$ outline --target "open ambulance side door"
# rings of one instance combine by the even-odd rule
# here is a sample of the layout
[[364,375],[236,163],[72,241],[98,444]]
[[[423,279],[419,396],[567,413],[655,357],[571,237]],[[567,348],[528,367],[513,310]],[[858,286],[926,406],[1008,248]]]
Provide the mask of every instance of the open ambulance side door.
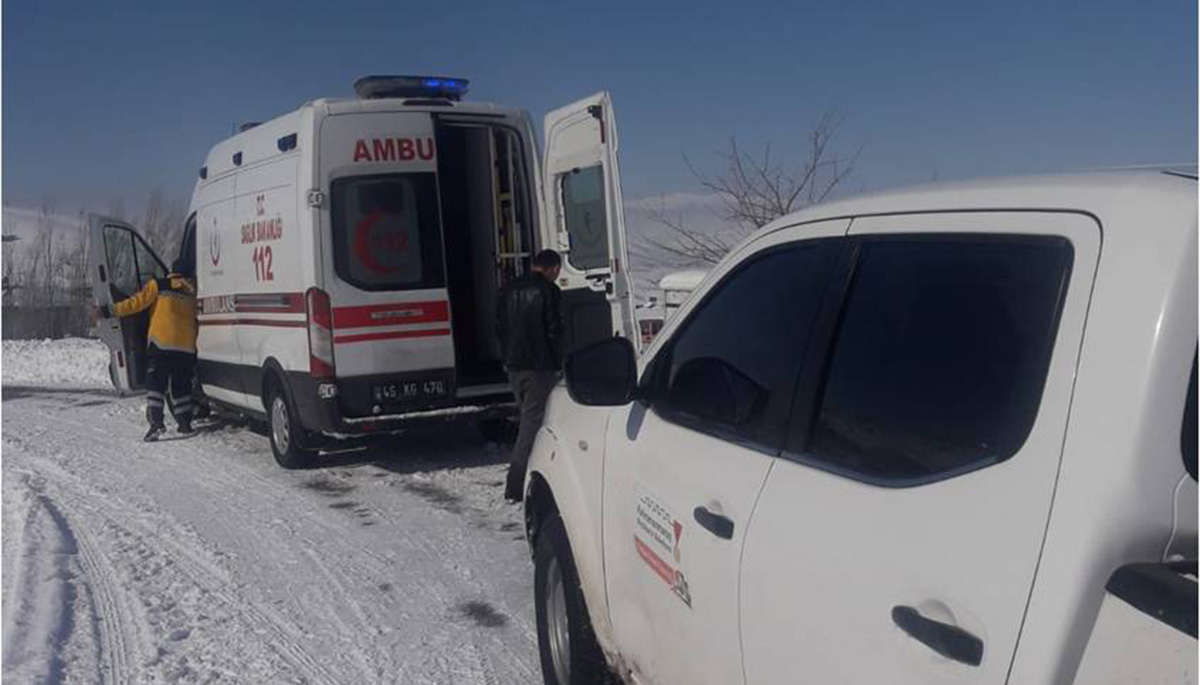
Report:
[[562,311],[567,337],[566,352],[595,341],[616,335],[628,338],[640,349],[640,337],[635,316],[617,156],[618,140],[611,99],[607,92],[600,92],[549,113],[545,116],[544,211],[551,239],[547,246],[557,246],[565,258],[559,284],[563,292]]
[[161,260],[149,247],[130,223],[93,214],[88,216],[90,241],[89,267],[95,304],[107,308],[109,316],[98,319],[94,331],[110,352],[110,373],[115,387],[120,393],[143,388],[145,383],[147,338],[150,310],[122,319],[111,315],[112,305],[137,293],[149,280],[165,276],[168,271]]

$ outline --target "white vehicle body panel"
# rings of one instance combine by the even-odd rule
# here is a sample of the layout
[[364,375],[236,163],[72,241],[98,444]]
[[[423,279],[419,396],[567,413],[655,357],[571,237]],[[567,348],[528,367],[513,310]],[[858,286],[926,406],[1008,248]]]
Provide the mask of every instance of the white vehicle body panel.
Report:
[[[618,648],[635,674],[650,682],[741,683],[739,622],[730,619],[738,615],[740,565],[750,516],[774,459],[755,447],[741,447],[664,419],[640,402],[615,410],[609,423],[604,476],[604,543],[610,613]],[[732,268],[757,254],[793,240],[796,236],[783,232],[763,236],[740,249],[737,259],[723,262],[690,301],[695,308]],[[734,521],[733,539],[721,540],[696,524],[692,511],[702,506]],[[673,549],[660,549],[645,527],[655,516],[672,524]],[[805,227],[804,236],[812,238],[843,235],[850,222],[836,219]],[[687,311],[676,317],[677,328],[687,323]]]
[[[121,220],[95,215],[88,215],[88,239],[94,248],[89,251],[89,271],[93,276],[93,302],[109,310],[109,315],[101,317],[95,322],[93,332],[110,349],[110,372],[115,388],[122,394],[142,387],[146,369],[144,350],[131,348],[135,344],[140,346],[145,341],[138,338],[133,322],[111,316],[111,307],[115,302],[130,296],[142,288],[150,277],[165,275],[166,268],[137,234],[134,226]],[[139,258],[147,258],[150,264],[139,264]],[[118,259],[117,252],[125,255]]]
[[[1064,213],[1008,212],[952,213],[908,214],[854,219],[849,235],[900,233],[1014,234],[1063,236],[1072,243],[1074,260],[1037,418],[1025,442],[1013,456],[998,464],[931,484],[893,488],[867,484],[784,459],[778,460],[759,501],[743,560],[741,584],[747,682],[774,682],[801,671],[819,681],[916,683],[947,682],[1003,683],[1017,640],[1048,517],[1100,242],[1100,228],[1090,216]],[[925,615],[966,630],[984,641],[984,660],[977,668],[940,657],[896,628],[890,615],[895,606],[912,606]],[[796,621],[799,608],[814,621]],[[856,653],[872,657],[850,659]]]
[[[741,598],[691,582],[693,606],[721,607],[717,613],[686,615],[656,601],[677,600],[661,586],[658,600],[645,599],[644,561],[630,551],[631,494],[643,478],[660,498],[688,489],[710,495],[741,480],[727,471],[754,461],[729,444],[682,444],[684,429],[660,444],[630,444],[627,420],[633,408],[580,408],[563,391],[555,394],[545,429],[530,462],[530,478],[543,480],[564,516],[576,559],[598,638],[614,667],[643,683],[742,682],[762,684],[811,678],[823,682],[906,682],[1061,683],[1073,680],[1104,597],[1104,582],[1115,567],[1134,561],[1158,561],[1165,552],[1196,557],[1196,482],[1185,474],[1180,452],[1181,411],[1197,343],[1196,180],[1141,173],[1036,177],[944,184],[824,204],[778,220],[736,247],[642,354],[638,371],[644,371],[723,275],[766,241],[809,238],[804,225],[830,220],[847,222],[850,234],[986,232],[1066,236],[1075,249],[1070,282],[1037,415],[1029,436],[1013,458],[977,471],[913,488],[877,488],[780,458],[768,459],[762,495],[734,518],[749,517],[741,566],[734,570]],[[889,609],[908,603],[980,637],[985,646],[981,667],[974,668],[939,657],[892,625]],[[599,468],[606,483],[601,502],[577,486]],[[596,467],[594,436],[608,423],[603,467]],[[596,575],[604,577],[606,602],[596,599]],[[585,455],[569,448],[585,436],[591,450]],[[655,437],[642,423],[635,435]],[[597,505],[603,522],[596,541]]]
[[1106,594],[1074,682],[1080,685],[1126,685],[1130,683],[1145,685],[1194,685],[1198,678],[1196,651],[1196,639],[1145,614],[1121,599]]
[[[631,338],[636,348],[640,347],[640,336],[625,332],[637,331],[633,293],[629,271],[627,243],[617,154],[618,138],[611,98],[607,92],[601,92],[548,113],[544,120],[546,160],[544,165],[543,196],[545,221],[565,257],[559,283],[564,290],[567,319],[583,314],[572,314],[570,293],[590,292],[595,294],[595,304],[588,303],[583,309],[607,306],[611,311],[611,334]],[[572,245],[570,220],[565,207],[564,180],[575,173],[598,166],[602,175],[605,225],[592,228],[592,241],[607,239],[609,259],[600,262],[580,259],[582,245]]]
[[[448,295],[445,287],[429,289],[372,291],[360,289],[338,276],[335,267],[330,202],[320,212],[323,230],[319,230],[321,269],[327,276],[324,282],[335,308],[334,353],[338,376],[356,376],[454,366],[454,350],[450,337]],[[391,173],[437,173],[437,163],[432,120],[428,112],[406,112],[402,110],[361,112],[355,108],[348,112],[335,110],[321,119],[319,132],[322,187],[328,188],[340,178]],[[339,309],[359,306],[377,317],[389,314],[390,310],[377,307],[393,307],[397,315],[381,318],[339,316]],[[402,155],[383,146],[405,140],[412,148],[412,155]],[[444,308],[448,318],[430,315],[434,307]],[[358,145],[369,146],[372,154],[364,155]],[[385,321],[394,321],[395,325],[376,325]],[[409,335],[413,337],[384,337],[389,335]]]

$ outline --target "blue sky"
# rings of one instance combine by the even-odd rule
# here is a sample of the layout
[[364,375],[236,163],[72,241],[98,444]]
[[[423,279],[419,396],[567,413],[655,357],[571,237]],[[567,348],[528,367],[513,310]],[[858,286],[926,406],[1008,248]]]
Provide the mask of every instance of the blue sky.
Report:
[[106,206],[117,196],[134,207],[156,186],[185,199],[207,148],[239,122],[269,118],[317,96],[350,96],[353,79],[366,73],[432,73],[470,77],[473,98],[529,108],[538,120],[548,110],[601,88],[613,92],[621,134],[625,193],[632,198],[696,190],[682,154],[704,171],[720,171],[719,151],[733,133],[747,146],[772,141],[778,150],[801,148],[808,127],[827,108],[847,114],[840,138],[845,150],[864,145],[851,189],[987,175],[1196,160],[1197,4],[1191,1],[987,2],[968,1],[715,3],[625,2],[552,3],[384,2],[44,2],[12,0],[3,4],[3,191],[6,204],[31,206],[52,195],[60,206]]

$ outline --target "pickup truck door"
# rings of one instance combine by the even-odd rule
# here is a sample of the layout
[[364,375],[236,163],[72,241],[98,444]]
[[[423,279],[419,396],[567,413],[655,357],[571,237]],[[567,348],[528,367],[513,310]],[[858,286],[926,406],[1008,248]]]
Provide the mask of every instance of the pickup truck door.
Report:
[[[840,248],[841,238],[790,242],[768,235],[725,264],[664,333],[642,377],[643,399],[614,412],[609,424],[604,474],[603,527],[606,579],[613,633],[620,653],[641,683],[710,685],[742,683],[741,642],[739,634],[738,581],[741,552],[758,494],[782,443],[783,430],[809,331]],[[848,224],[846,220],[810,225],[806,237],[841,236]]]
[[543,188],[544,213],[552,240],[548,245],[563,252],[564,262],[559,282],[563,292],[563,317],[566,329],[568,350],[617,334],[629,338],[638,349],[641,343],[634,315],[633,289],[628,269],[628,255],[617,153],[618,147],[617,129],[611,98],[607,92],[600,92],[548,113],[544,119],[545,153]]
[[149,310],[123,319],[111,315],[112,305],[138,292],[149,280],[165,276],[168,271],[161,260],[149,247],[130,223],[93,214],[88,216],[90,245],[89,256],[89,272],[91,276],[94,302],[109,309],[110,315],[99,319],[94,326],[95,334],[110,350],[110,371],[117,390],[122,392],[144,388],[145,380],[145,358],[149,320]]
[[1099,225],[1086,215],[1066,213],[990,212],[855,218],[848,236],[857,253],[834,333],[809,355],[812,365],[800,383],[787,444],[764,487],[746,540],[740,584],[746,682],[751,685],[785,682],[908,683],[1005,683],[1017,644],[1050,513],[1099,246]]

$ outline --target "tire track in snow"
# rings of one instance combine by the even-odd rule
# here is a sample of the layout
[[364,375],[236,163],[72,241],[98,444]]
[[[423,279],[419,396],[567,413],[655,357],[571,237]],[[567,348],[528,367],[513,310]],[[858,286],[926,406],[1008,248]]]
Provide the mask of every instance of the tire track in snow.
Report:
[[[25,452],[39,461],[36,465],[44,479],[67,496],[58,498],[67,507],[93,514],[79,518],[100,518],[116,530],[117,544],[106,545],[119,552],[134,552],[135,560],[124,567],[136,571],[141,566],[151,565],[154,556],[165,557],[182,578],[167,580],[170,584],[162,594],[170,596],[189,581],[207,596],[204,600],[232,610],[233,619],[250,624],[244,633],[270,635],[265,647],[286,660],[293,674],[302,676],[304,681],[331,685],[340,682],[321,664],[311,657],[301,642],[301,633],[271,609],[229,590],[229,578],[209,560],[201,559],[193,549],[181,544],[159,527],[146,524],[144,512],[117,503],[118,499],[99,494],[77,475],[63,469],[52,459],[30,453],[27,442]],[[144,655],[143,667],[156,667],[163,652],[162,646],[173,642],[172,633],[157,636],[160,646],[157,654]],[[171,681],[186,675],[188,666],[185,662],[182,668],[175,668],[166,674]],[[146,580],[143,576],[134,585],[139,592],[146,593]],[[147,620],[144,614],[135,623],[146,630]],[[109,587],[122,585],[118,580]],[[59,643],[65,636],[55,636]],[[26,595],[19,591],[17,597]]]
[[[426,497],[405,487],[409,482],[431,482],[421,472],[373,478],[379,469],[369,464],[302,472],[275,471],[263,438],[240,430],[203,434],[194,439],[147,447],[139,443],[137,399],[55,414],[53,432],[41,424],[23,432],[34,437],[24,449],[46,454],[42,460],[68,473],[87,494],[78,505],[129,529],[136,539],[147,541],[201,586],[223,588],[242,582],[221,600],[253,603],[263,621],[293,632],[281,639],[332,657],[340,682],[447,682],[510,683],[534,681],[539,676],[523,599],[514,603],[497,589],[511,588],[527,560],[506,551],[499,567],[494,556],[512,536],[494,528],[512,512],[466,500],[462,511],[441,510]],[[364,527],[345,510],[329,508],[332,500],[303,490],[303,481],[316,477],[342,479],[357,486],[355,509],[368,510],[376,526]],[[508,629],[481,628],[452,613],[458,602],[484,598],[503,606],[513,622]],[[301,563],[301,584],[284,595],[272,594],[271,574]],[[434,478],[454,493],[476,477],[472,470]],[[171,479],[187,486],[183,509],[171,500],[173,488],[160,486]],[[205,502],[218,515],[199,521],[201,533],[194,527],[195,503]],[[50,441],[60,451],[89,455],[87,460],[65,458],[39,445]],[[257,595],[266,588],[266,602],[253,599],[242,587]],[[121,503],[106,508],[96,500]],[[260,571],[260,562],[274,566]]]
[[135,630],[135,622],[130,618],[128,605],[121,598],[113,569],[104,557],[98,553],[96,544],[91,535],[81,531],[76,537],[82,565],[89,580],[92,599],[95,604],[94,611],[101,639],[101,656],[106,662],[104,682],[117,684],[129,682],[132,678],[130,664],[136,658],[126,640],[126,634]]
[[73,625],[72,605],[76,594],[74,573],[71,562],[77,551],[75,538],[66,520],[34,480],[22,473],[20,477],[31,501],[22,529],[16,568],[17,580],[6,603],[3,651],[4,672],[9,681],[51,683],[60,681],[64,667],[63,653]]

